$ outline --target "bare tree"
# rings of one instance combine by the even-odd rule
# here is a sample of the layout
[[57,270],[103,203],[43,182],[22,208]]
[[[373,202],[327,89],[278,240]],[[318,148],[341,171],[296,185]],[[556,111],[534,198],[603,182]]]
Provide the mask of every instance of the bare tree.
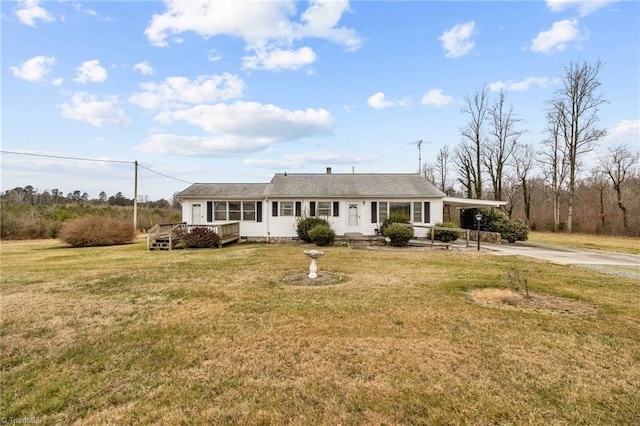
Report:
[[474,161],[473,148],[469,146],[469,143],[462,141],[455,150],[455,155],[458,171],[458,181],[461,183],[463,192],[467,198],[474,198],[474,193],[476,178],[476,170],[474,166]]
[[627,209],[622,200],[622,193],[621,189],[627,175],[632,173],[633,168],[640,159],[640,152],[634,152],[624,145],[620,145],[610,149],[608,156],[601,159],[600,166],[604,172],[609,176],[612,182],[613,188],[616,193],[617,203],[622,213],[624,231],[625,235],[630,236],[628,214]]
[[534,167],[534,160],[533,149],[531,145],[522,145],[518,144],[513,154],[513,162],[518,182],[522,192],[523,202],[525,217],[525,223],[529,225],[531,217],[531,194],[529,182],[530,176],[529,176]]
[[571,63],[565,70],[565,74],[560,78],[562,87],[558,91],[555,98],[549,103],[554,111],[554,119],[558,121],[559,132],[564,141],[568,168],[569,191],[569,200],[567,222],[567,232],[572,233],[573,209],[576,190],[576,179],[579,167],[579,161],[583,155],[593,150],[596,142],[605,135],[606,131],[597,126],[599,118],[598,114],[600,106],[607,102],[603,95],[595,93],[601,84],[597,77],[602,63],[599,61],[594,64],[585,63]]
[[435,171],[436,169],[435,163],[427,162],[422,165],[422,170],[421,172],[425,179],[435,184],[436,184],[436,175]]
[[560,231],[560,198],[566,178],[568,169],[567,162],[566,148],[560,134],[560,119],[556,108],[551,107],[547,112],[547,129],[550,137],[542,142],[544,149],[538,152],[538,156],[543,167],[543,172],[547,183],[551,185],[554,228],[554,232]]
[[521,120],[514,117],[512,105],[506,106],[506,92],[501,90],[498,98],[489,110],[488,114],[489,116],[490,128],[489,132],[491,136],[487,141],[482,152],[483,163],[487,170],[491,179],[493,190],[494,200],[502,200],[502,185],[505,169],[516,147],[518,140],[523,133],[522,131],[516,129],[516,126]]
[[484,123],[489,109],[487,96],[488,90],[484,85],[483,88],[474,92],[471,97],[467,94],[465,97],[465,105],[461,111],[470,116],[470,121],[462,130],[463,142],[466,146],[465,150],[472,154],[472,162],[464,167],[472,167],[471,173],[467,174],[474,177],[472,191],[473,189],[473,197],[478,198],[482,198],[482,165],[481,158],[484,141]]
[[605,195],[605,189],[607,188],[606,179],[606,175],[603,171],[601,167],[596,167],[591,170],[591,176],[587,180],[588,185],[592,187],[596,190],[598,194],[599,212],[599,231],[604,233],[606,229]]
[[449,163],[451,154],[450,153],[448,145],[446,145],[439,150],[436,158],[435,171],[438,178],[441,191],[448,194],[450,187],[448,173],[449,175]]
[[422,173],[426,178],[432,182],[443,192],[450,195],[451,187],[448,176],[449,172],[449,164],[451,155],[448,147],[446,145],[439,150],[435,160],[433,163],[425,163],[422,168]]

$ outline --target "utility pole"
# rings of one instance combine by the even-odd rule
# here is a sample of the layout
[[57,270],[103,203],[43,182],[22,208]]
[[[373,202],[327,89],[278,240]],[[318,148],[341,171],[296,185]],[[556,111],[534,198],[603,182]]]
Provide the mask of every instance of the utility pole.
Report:
[[133,220],[134,232],[137,232],[137,209],[138,187],[138,164],[137,160],[135,161],[134,162],[134,188],[133,211]]

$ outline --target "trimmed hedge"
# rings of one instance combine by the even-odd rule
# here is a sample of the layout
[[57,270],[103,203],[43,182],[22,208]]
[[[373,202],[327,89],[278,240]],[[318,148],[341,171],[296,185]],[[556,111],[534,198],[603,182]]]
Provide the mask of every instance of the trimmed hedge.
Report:
[[117,245],[129,243],[134,240],[135,235],[132,223],[127,220],[112,219],[107,217],[91,215],[71,221],[65,222],[60,231],[59,239],[73,247],[87,247]]

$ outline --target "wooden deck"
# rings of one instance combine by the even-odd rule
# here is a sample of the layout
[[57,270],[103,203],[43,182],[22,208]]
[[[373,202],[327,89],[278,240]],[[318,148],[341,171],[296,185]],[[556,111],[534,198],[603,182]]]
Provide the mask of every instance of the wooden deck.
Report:
[[172,250],[179,242],[178,233],[188,231],[195,228],[206,228],[218,234],[220,241],[217,247],[222,247],[223,245],[240,239],[239,228],[241,222],[229,222],[221,224],[211,225],[187,225],[186,222],[181,222],[177,223],[173,223],[157,224],[147,231],[147,250]]

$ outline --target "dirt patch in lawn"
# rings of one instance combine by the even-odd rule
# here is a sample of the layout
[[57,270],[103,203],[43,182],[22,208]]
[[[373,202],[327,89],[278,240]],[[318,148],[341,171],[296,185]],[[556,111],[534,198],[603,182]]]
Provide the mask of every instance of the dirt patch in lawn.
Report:
[[597,307],[585,302],[568,298],[535,292],[531,292],[527,295],[508,288],[485,288],[469,291],[471,298],[475,303],[488,307],[526,312],[534,312],[552,315],[581,316],[586,316],[595,315],[598,311]]
[[312,279],[308,277],[308,273],[299,273],[286,276],[283,280],[286,284],[304,286],[320,286],[333,285],[345,282],[345,276],[330,272],[319,272],[317,277]]

